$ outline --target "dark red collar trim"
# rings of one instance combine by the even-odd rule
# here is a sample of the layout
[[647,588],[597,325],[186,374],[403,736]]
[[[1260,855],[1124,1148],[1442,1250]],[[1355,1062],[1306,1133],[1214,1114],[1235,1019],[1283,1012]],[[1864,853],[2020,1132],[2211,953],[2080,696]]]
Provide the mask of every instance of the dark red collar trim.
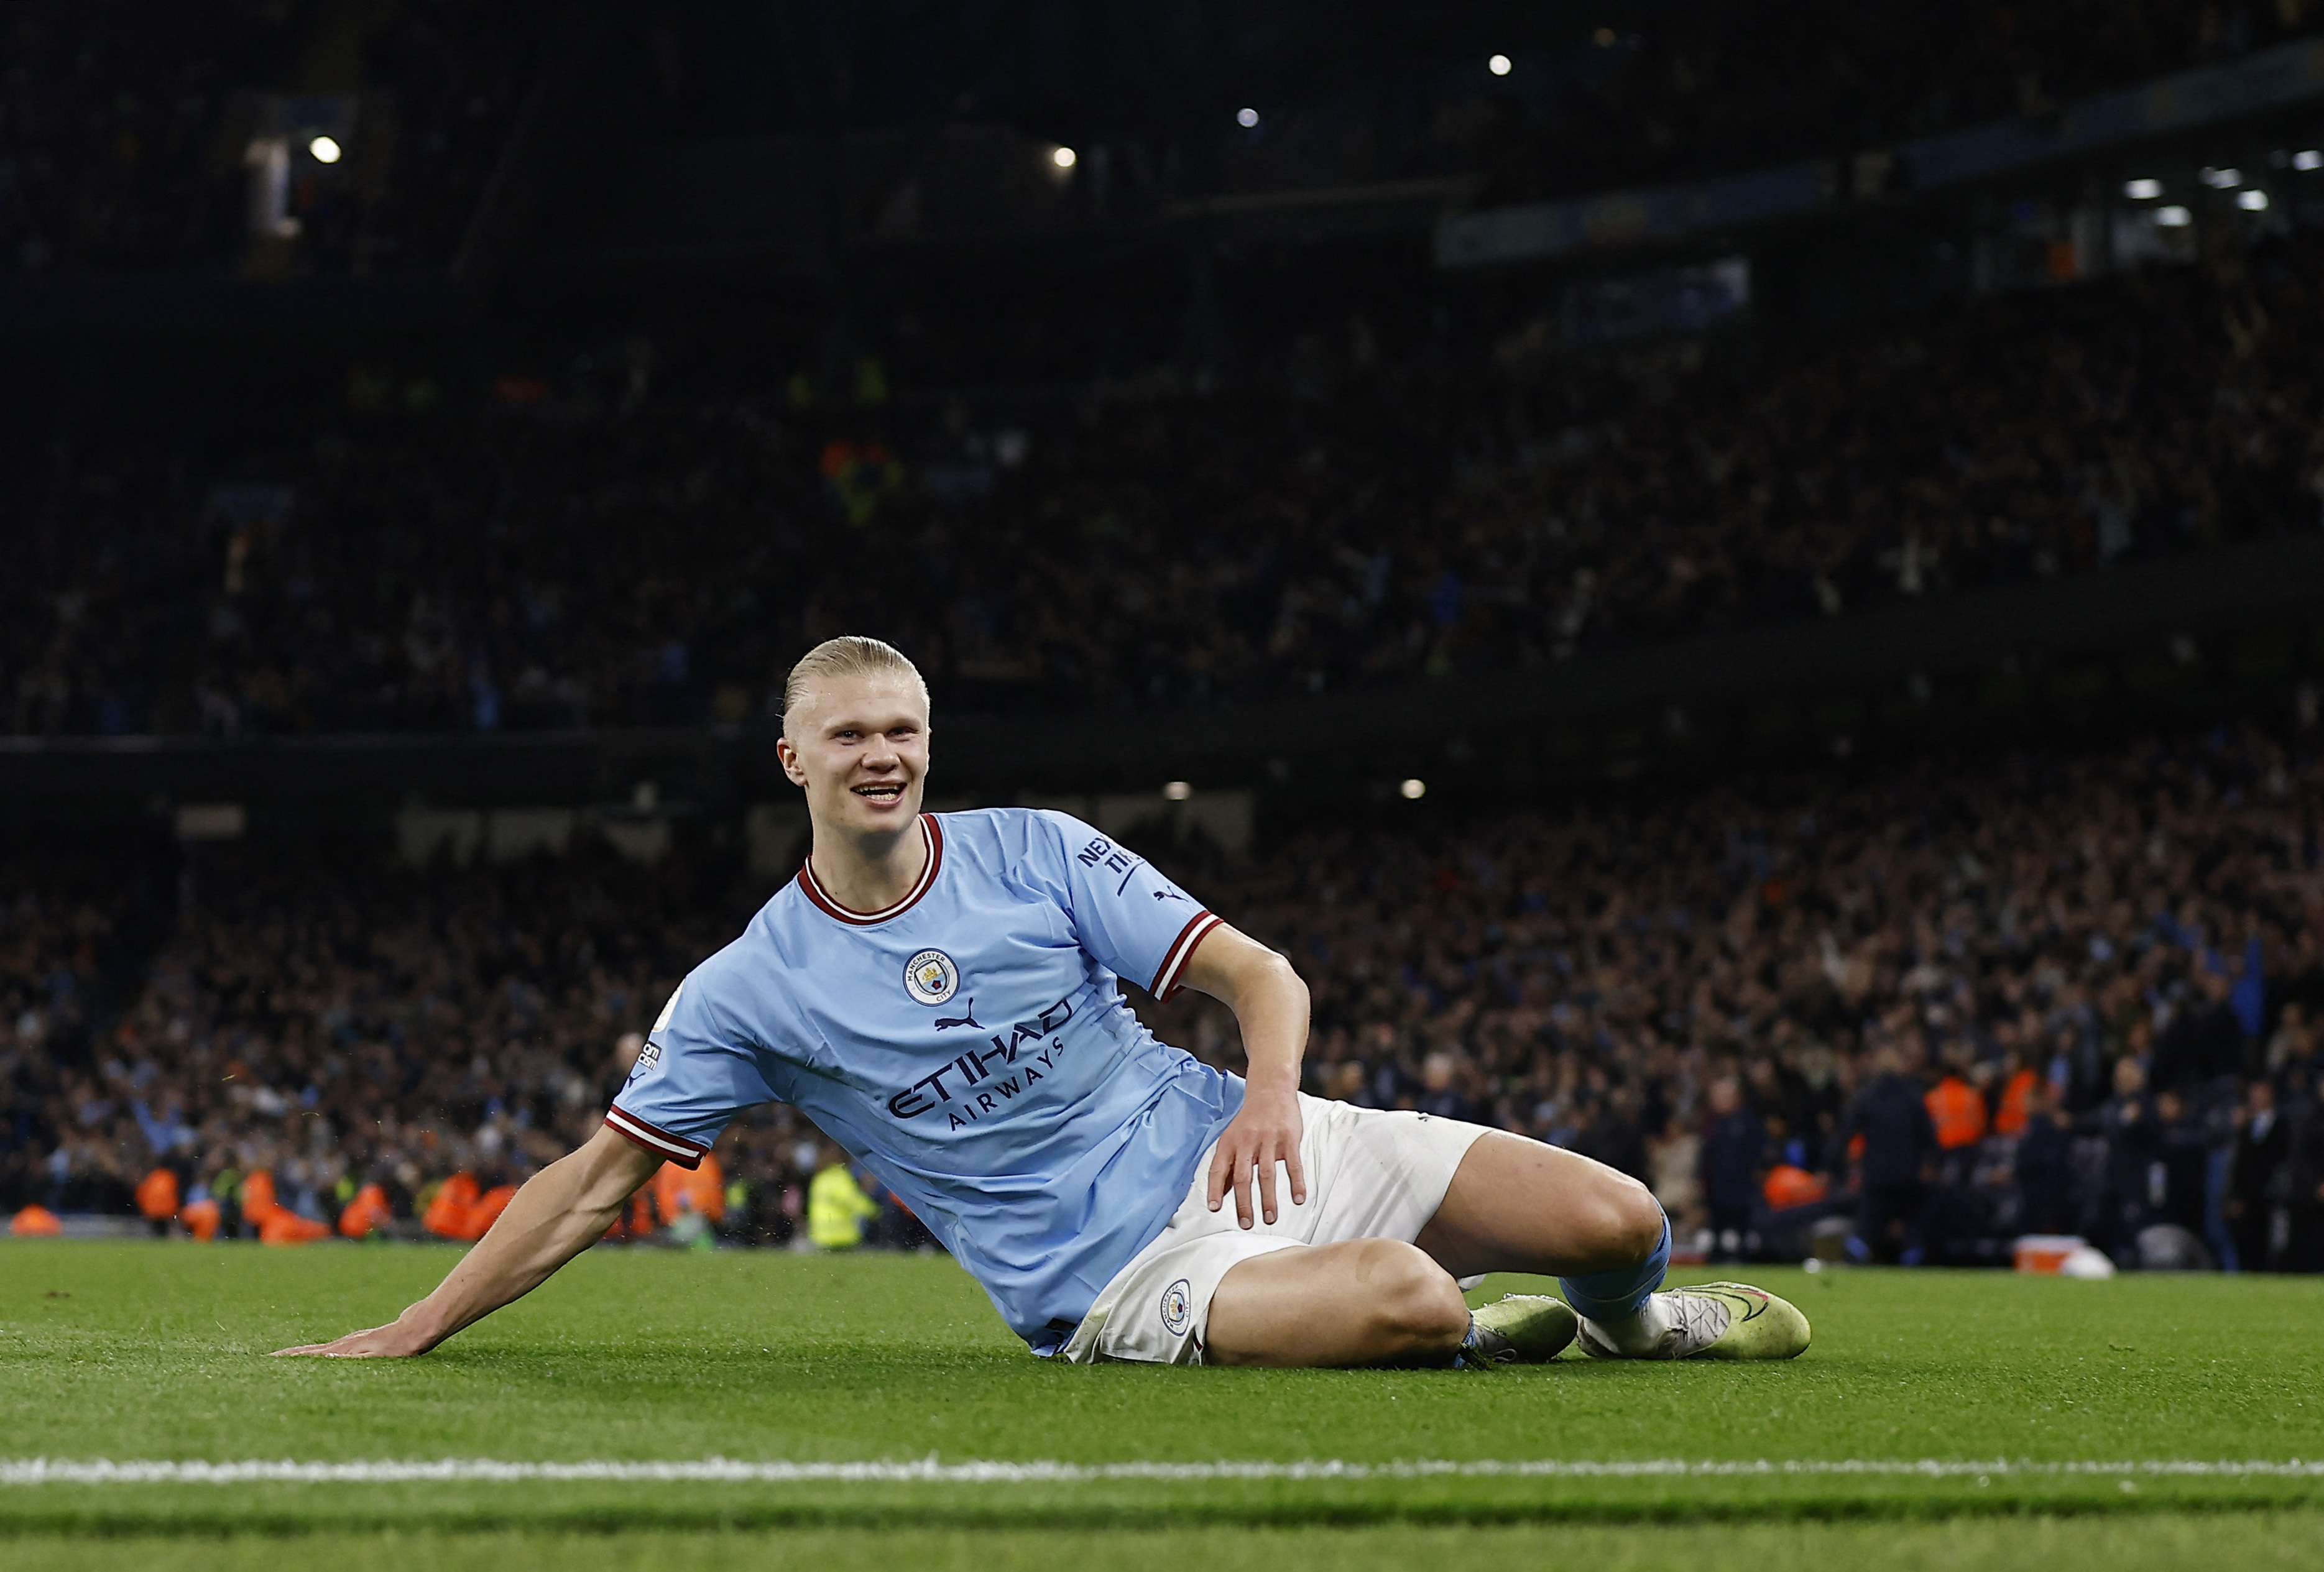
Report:
[[816,906],[838,921],[853,925],[870,925],[894,919],[918,903],[932,887],[939,869],[943,853],[943,836],[936,815],[925,813],[920,816],[927,853],[922,873],[906,896],[887,909],[872,913],[856,912],[839,904],[822,890],[815,876],[810,857],[800,871],[798,881],[804,894]]

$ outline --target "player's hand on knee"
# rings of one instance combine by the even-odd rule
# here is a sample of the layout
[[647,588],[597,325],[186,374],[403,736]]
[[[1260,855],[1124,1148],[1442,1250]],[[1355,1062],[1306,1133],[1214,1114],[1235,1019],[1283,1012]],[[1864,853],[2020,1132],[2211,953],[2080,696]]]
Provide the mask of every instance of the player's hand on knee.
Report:
[[1253,1181],[1256,1174],[1259,1214],[1271,1226],[1277,1218],[1276,1170],[1278,1163],[1287,1169],[1291,1204],[1304,1205],[1307,1196],[1299,1149],[1303,1127],[1296,1090],[1249,1090],[1242,1108],[1220,1135],[1212,1163],[1207,1183],[1207,1204],[1216,1212],[1231,1189],[1240,1226],[1247,1229],[1254,1225]]

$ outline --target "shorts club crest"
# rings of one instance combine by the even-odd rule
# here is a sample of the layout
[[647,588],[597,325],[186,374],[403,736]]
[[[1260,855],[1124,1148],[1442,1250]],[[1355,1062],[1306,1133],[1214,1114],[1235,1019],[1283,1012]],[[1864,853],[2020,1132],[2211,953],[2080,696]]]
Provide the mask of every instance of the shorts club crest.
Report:
[[1160,1318],[1166,1328],[1174,1336],[1184,1336],[1189,1324],[1192,1310],[1191,1281],[1182,1278],[1171,1283],[1164,1292],[1159,1305]]

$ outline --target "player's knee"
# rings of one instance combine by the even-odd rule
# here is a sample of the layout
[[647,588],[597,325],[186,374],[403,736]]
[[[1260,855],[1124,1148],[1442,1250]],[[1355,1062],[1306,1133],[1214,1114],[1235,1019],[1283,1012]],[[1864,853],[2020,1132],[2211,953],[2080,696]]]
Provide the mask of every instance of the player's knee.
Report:
[[1593,1199],[1591,1231],[1597,1255],[1608,1269],[1644,1264],[1660,1246],[1665,1217],[1659,1203],[1644,1185],[1626,1176],[1617,1176]]
[[1397,1240],[1366,1241],[1366,1254],[1360,1274],[1365,1284],[1370,1310],[1382,1338],[1407,1351],[1452,1351],[1470,1328],[1470,1311],[1456,1282],[1435,1261],[1417,1247]]

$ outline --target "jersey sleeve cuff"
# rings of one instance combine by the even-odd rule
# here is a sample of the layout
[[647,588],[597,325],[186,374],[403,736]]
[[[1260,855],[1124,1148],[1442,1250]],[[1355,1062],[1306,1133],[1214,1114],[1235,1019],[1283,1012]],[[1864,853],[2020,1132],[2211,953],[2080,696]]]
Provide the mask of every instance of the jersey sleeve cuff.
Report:
[[1206,910],[1199,913],[1184,926],[1170,946],[1148,990],[1158,1001],[1166,1002],[1183,990],[1179,979],[1187,961],[1201,941],[1211,930],[1222,924],[1223,921]]
[[709,1149],[706,1145],[661,1130],[615,1106],[609,1108],[604,1124],[641,1147],[684,1169],[696,1170]]

